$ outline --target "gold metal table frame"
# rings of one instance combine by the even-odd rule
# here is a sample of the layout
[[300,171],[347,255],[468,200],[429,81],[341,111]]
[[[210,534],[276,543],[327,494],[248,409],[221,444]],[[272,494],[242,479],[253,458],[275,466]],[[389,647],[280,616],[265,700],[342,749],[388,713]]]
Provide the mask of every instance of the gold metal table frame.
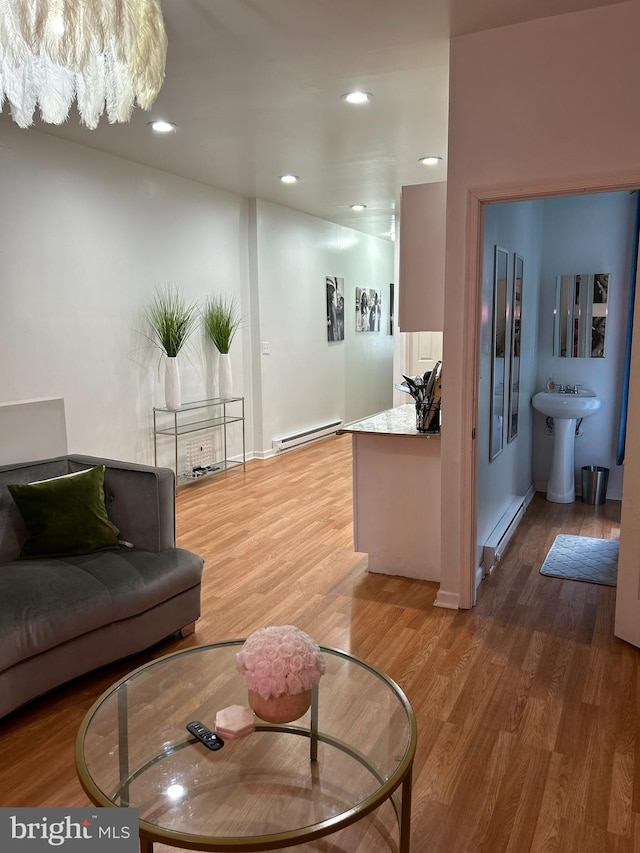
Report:
[[[387,779],[366,755],[346,742],[321,731],[319,727],[319,686],[313,688],[309,727],[271,724],[256,721],[256,731],[282,733],[309,738],[310,765],[318,761],[318,743],[324,743],[345,753],[367,769],[380,784],[378,789],[356,805],[334,816],[310,825],[267,835],[246,836],[242,838],[191,834],[165,828],[139,819],[140,853],[153,853],[153,842],[188,849],[210,851],[269,851],[302,844],[336,832],[360,820],[388,800],[392,803],[397,819],[399,834],[398,853],[410,853],[412,771],[417,739],[417,727],[414,712],[404,692],[391,678],[374,666],[356,656],[335,648],[320,646],[323,652],[360,666],[385,684],[401,703],[407,715],[409,734],[406,750],[394,772]],[[242,645],[245,639],[239,639],[193,647],[166,655],[141,666],[119,680],[99,697],[85,716],[76,739],[75,753],[77,774],[83,790],[95,805],[105,807],[136,806],[129,801],[129,785],[147,770],[169,756],[197,742],[196,738],[186,733],[184,739],[171,743],[149,759],[132,769],[129,764],[127,683],[145,670],[189,653],[211,649]],[[85,738],[97,711],[113,693],[117,693],[119,785],[107,793],[97,785],[87,767],[84,752]]]

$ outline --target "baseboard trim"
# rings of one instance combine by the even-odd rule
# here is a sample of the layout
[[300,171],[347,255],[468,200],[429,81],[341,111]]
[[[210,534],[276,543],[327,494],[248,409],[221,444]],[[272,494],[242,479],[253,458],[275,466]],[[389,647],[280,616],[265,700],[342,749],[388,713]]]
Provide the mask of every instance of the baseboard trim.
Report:
[[[608,488],[606,498],[608,500],[622,501],[623,497],[623,492],[619,489],[612,490]],[[548,482],[535,482],[535,490],[544,494],[546,494],[548,486]],[[576,500],[581,499],[581,491],[576,490]]]
[[[535,491],[532,484],[525,494],[517,497],[513,500],[498,522],[483,546],[482,565],[480,569],[482,576],[490,575],[494,570],[500,561],[502,554],[507,547],[521,521],[528,506],[533,498]],[[476,572],[476,590],[478,585],[477,576],[478,572]]]
[[274,449],[270,449],[266,451],[253,451],[253,458],[263,460],[275,457],[276,453]]
[[459,603],[460,597],[459,593],[455,593],[439,589],[433,606],[455,610],[459,609]]
[[532,483],[529,488],[525,496],[524,501],[524,508],[526,509],[529,505],[533,499],[537,490],[536,485]]

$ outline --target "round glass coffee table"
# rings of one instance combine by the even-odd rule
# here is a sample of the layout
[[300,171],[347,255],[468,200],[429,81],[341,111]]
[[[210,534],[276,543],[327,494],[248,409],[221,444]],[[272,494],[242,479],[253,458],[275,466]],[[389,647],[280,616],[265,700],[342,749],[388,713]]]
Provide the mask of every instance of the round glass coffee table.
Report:
[[[256,731],[238,739],[227,739],[218,751],[209,750],[184,729],[187,723],[196,719],[213,730],[217,711],[231,705],[247,705],[245,683],[235,668],[235,658],[243,639],[191,648],[162,657],[135,670],[106,691],[88,711],[76,741],[76,765],[81,785],[93,803],[100,806],[133,807],[138,808],[141,853],[152,853],[154,841],[181,848],[212,851],[246,851],[275,850],[309,842],[350,826],[390,800],[399,829],[398,851],[408,853],[410,845],[411,775],[417,736],[415,715],[403,691],[382,671],[346,652],[322,646],[327,669],[314,693],[311,710],[294,724],[276,725],[256,721]],[[386,846],[393,850],[393,833],[386,833]]]

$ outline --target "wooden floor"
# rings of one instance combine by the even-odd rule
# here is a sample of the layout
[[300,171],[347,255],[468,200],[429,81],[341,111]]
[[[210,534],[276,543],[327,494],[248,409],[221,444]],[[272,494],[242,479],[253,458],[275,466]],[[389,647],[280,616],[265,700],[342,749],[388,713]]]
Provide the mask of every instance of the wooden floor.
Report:
[[[481,585],[476,609],[456,612],[433,608],[436,584],[366,573],[366,556],[352,552],[351,438],[342,435],[268,461],[255,461],[223,477],[180,490],[178,498],[178,543],[205,557],[203,614],[194,637],[168,641],[148,652],[76,681],[0,721],[0,806],[88,806],[75,776],[73,746],[81,719],[98,694],[123,674],[149,658],[198,643],[242,636],[266,624],[295,623],[323,644],[347,649],[383,668],[404,688],[416,711],[419,734],[414,779],[412,853],[512,852],[623,853],[640,852],[640,790],[639,651],[613,637],[614,588],[542,577],[538,570],[558,531],[617,539],[620,503],[552,505],[537,494],[497,571]],[[380,844],[345,842],[337,835],[298,850],[379,853]]]

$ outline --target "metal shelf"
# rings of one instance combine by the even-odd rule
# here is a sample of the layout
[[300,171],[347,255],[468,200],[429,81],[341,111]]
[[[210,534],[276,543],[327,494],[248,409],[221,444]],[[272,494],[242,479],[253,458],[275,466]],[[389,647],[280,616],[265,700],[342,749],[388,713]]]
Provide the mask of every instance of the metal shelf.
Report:
[[[246,467],[245,420],[244,397],[233,397],[229,398],[217,398],[183,404],[177,411],[162,407],[153,407],[154,464],[158,465],[158,436],[171,437],[174,443],[174,469],[176,476],[176,485],[191,484],[223,473],[239,466]],[[199,476],[192,476],[188,474],[180,474],[178,470],[178,451],[180,438],[200,431],[218,429],[222,431],[223,459],[212,461],[211,469]],[[242,461],[227,459],[227,427],[234,424],[242,424]],[[192,413],[207,410],[216,408],[216,412],[200,419],[183,421],[180,417],[187,413]],[[233,407],[237,408],[237,404],[241,404],[241,414],[233,413]],[[227,413],[227,406],[232,406],[232,413]],[[170,417],[170,424],[165,422]]]
[[236,402],[244,402],[244,397],[230,397],[228,398],[212,398],[200,401],[195,401],[182,404],[179,410],[175,410],[162,407],[154,407],[154,411],[159,412],[163,412],[173,414],[204,408]]
[[178,484],[191,484],[209,479],[235,467],[244,466],[244,461],[227,460],[215,463],[215,469],[203,474],[199,476],[190,476],[186,474],[182,474],[178,475],[177,480]]
[[243,418],[240,416],[233,417],[227,416],[225,417],[213,418],[181,424],[179,423],[174,427],[165,428],[156,430],[156,435],[165,435],[174,436],[174,429],[178,435],[182,435],[203,430],[204,429],[209,429],[237,422],[242,422]]

